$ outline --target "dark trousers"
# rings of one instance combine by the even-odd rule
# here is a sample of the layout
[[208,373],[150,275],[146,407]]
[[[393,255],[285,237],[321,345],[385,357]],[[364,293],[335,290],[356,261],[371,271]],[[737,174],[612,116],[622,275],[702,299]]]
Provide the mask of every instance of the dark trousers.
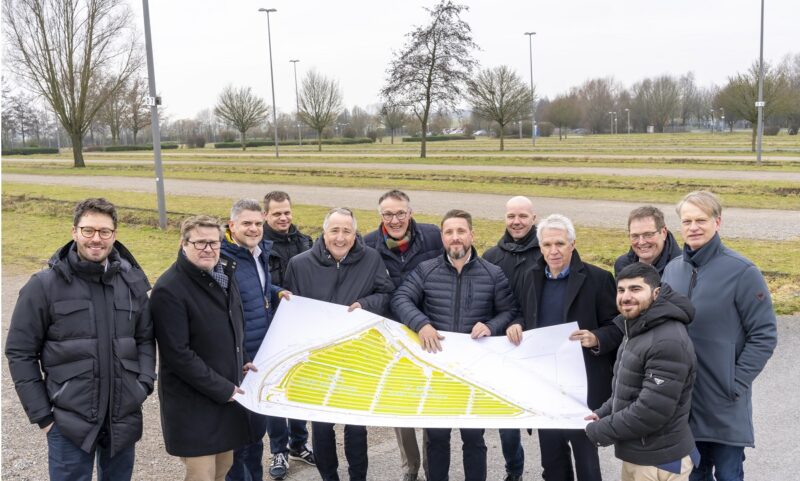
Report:
[[308,440],[308,432],[306,426],[307,421],[267,416],[267,432],[269,437],[270,449],[271,454],[286,453],[290,450],[299,450],[305,446]]
[[48,452],[48,467],[51,481],[91,481],[95,460],[97,465],[97,481],[130,481],[132,474],[135,456],[135,444],[128,447],[111,457],[106,443],[106,437],[102,432],[98,439],[97,448],[91,453],[86,453],[61,433],[55,423],[47,434]]
[[[462,451],[465,481],[485,481],[487,474],[487,450],[484,440],[484,429],[460,429],[461,438],[463,443]],[[430,428],[425,430],[427,434],[427,451],[429,468],[428,481],[449,481],[451,428]]]
[[257,441],[234,450],[233,457],[233,463],[226,476],[226,481],[263,481],[263,466],[262,462],[263,454],[263,438],[267,429],[267,417],[250,412],[249,414],[250,422],[250,429]]
[[[312,444],[317,468],[323,481],[338,481],[338,460],[334,424],[321,422],[312,422]],[[367,431],[366,426],[344,425],[344,449],[346,458],[348,462],[348,472],[351,481],[366,481],[368,464],[367,445]]]
[[[545,481],[571,481],[575,479],[574,473],[576,472],[578,481],[602,481],[597,447],[593,445],[586,435],[584,430],[564,429],[539,429],[538,431],[543,472],[542,476]],[[573,472],[572,457],[574,451],[575,469]]]
[[744,478],[743,467],[743,463],[745,459],[744,451],[744,447],[727,445],[709,442],[695,442],[701,458],[699,466],[694,468],[690,476],[690,481],[742,481]]
[[519,429],[500,429],[499,432],[501,443],[502,452],[505,460],[505,469],[508,474],[519,476],[523,475],[524,465],[524,452],[521,441],[521,433]]

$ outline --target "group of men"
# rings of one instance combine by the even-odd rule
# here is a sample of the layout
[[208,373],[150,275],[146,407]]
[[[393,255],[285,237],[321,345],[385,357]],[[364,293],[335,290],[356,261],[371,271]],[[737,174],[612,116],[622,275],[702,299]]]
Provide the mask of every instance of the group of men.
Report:
[[[447,211],[439,226],[415,222],[409,195],[394,189],[379,197],[379,227],[361,238],[354,212],[334,207],[324,218],[321,237],[314,242],[293,225],[291,200],[285,192],[269,192],[262,204],[245,198],[234,203],[226,228],[207,215],[184,220],[176,262],[157,280],[148,301],[149,282],[130,252],[116,240],[116,208],[104,199],[88,199],[75,206],[71,241],[52,256],[49,269],[35,274],[20,293],[5,346],[11,374],[27,416],[47,434],[51,479],[89,480],[96,460],[99,480],[130,480],[134,462],[134,444],[142,435],[141,405],[155,387],[156,345],[159,353],[158,390],[166,451],[184,462],[187,480],[262,480],[263,434],[269,435],[271,457],[267,472],[273,480],[287,477],[290,458],[316,466],[324,481],[339,480],[335,432],[331,423],[312,422],[312,453],[305,421],[274,418],[249,412],[233,400],[269,327],[277,305],[298,295],[366,310],[401,321],[418,334],[422,348],[433,353],[447,348],[447,332],[467,333],[474,339],[502,335],[518,346],[527,330],[576,321],[570,340],[580,343],[587,373],[587,429],[538,429],[544,480],[601,480],[598,447],[614,444],[624,480],[743,480],[744,446],[753,446],[751,385],[777,345],[776,320],[764,278],[754,264],[724,246],[719,237],[722,207],[713,193],[691,192],[677,206],[684,246],[682,250],[666,227],[662,211],[650,206],[635,209],[628,218],[630,251],[615,262],[615,276],[580,259],[573,222],[556,213],[538,222],[530,199],[515,196],[506,203],[505,233],[481,258],[475,248],[471,214],[462,210]],[[449,480],[451,429],[424,428],[422,451],[414,428],[396,428],[404,481],[419,480],[421,468],[429,481]],[[461,429],[465,480],[483,481],[487,475],[487,452],[483,429]],[[367,427],[344,426],[344,448],[351,481],[367,480]],[[522,480],[524,456],[520,429],[501,429],[500,434],[507,481]]]

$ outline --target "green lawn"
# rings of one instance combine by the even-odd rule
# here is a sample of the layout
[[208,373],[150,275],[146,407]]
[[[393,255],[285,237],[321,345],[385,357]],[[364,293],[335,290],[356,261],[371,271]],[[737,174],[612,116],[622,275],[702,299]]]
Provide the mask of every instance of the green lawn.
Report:
[[[41,186],[25,184],[3,183],[3,215],[2,232],[3,268],[14,273],[28,273],[43,267],[52,253],[69,239],[72,208],[77,201],[90,196],[105,196],[118,206],[120,217],[119,239],[130,248],[153,281],[174,261],[177,252],[179,235],[177,225],[185,216],[203,213],[226,218],[231,203],[228,199],[182,196],[167,196],[169,228],[163,232],[158,230],[155,195],[107,190]],[[726,244],[753,260],[766,274],[778,313],[784,314],[800,312],[800,263],[789,261],[800,258],[800,240],[778,242],[754,240],[726,239]],[[578,226],[578,248],[584,259],[610,270],[616,257],[627,250],[625,231],[617,229],[582,228]],[[302,230],[315,237],[319,235],[326,207],[295,205],[293,217]],[[477,219],[475,223],[476,245],[480,252],[493,245],[504,230],[503,222]],[[379,221],[374,210],[356,210],[360,231],[365,233],[377,227]],[[438,216],[416,215],[419,221],[438,223]]]

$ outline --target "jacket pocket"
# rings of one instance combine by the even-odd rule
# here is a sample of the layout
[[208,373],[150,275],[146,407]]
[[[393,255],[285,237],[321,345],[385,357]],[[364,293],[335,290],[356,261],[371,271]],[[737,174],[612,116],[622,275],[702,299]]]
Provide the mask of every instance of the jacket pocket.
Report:
[[96,328],[94,320],[92,304],[90,300],[82,299],[56,301],[52,305],[52,317],[53,321],[49,328],[48,336],[52,339],[61,340],[66,339],[89,338],[96,337]]
[[140,373],[139,362],[128,359],[121,358],[119,359],[121,367],[115,374],[114,383],[114,403],[112,415],[115,419],[119,419],[132,413],[140,411],[141,407],[147,396],[147,392],[138,379]]
[[98,381],[94,373],[94,359],[84,359],[72,362],[45,368],[46,375],[46,386],[52,405],[57,408],[77,413],[89,421],[95,421],[97,417],[99,399],[98,398]]
[[735,401],[734,389],[735,385],[734,381],[736,357],[735,344],[724,340],[697,338],[692,338],[697,356],[697,367],[698,367],[693,399],[699,399],[703,402],[711,402],[715,400],[724,399],[731,401]]
[[134,337],[136,321],[138,316],[138,306],[135,299],[131,299],[127,298],[118,298],[114,300],[115,328],[115,333],[116,337]]

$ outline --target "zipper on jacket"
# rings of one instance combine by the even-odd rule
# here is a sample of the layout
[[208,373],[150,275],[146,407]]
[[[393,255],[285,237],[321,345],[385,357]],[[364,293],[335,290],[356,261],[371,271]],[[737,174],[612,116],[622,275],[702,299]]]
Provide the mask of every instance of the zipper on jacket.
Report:
[[460,318],[461,296],[461,274],[457,272],[456,283],[456,295],[454,303],[455,312],[454,315],[454,332],[461,332],[460,325]]
[[698,272],[697,267],[693,267],[688,290],[687,297],[691,299],[692,293],[697,281],[697,276]]

